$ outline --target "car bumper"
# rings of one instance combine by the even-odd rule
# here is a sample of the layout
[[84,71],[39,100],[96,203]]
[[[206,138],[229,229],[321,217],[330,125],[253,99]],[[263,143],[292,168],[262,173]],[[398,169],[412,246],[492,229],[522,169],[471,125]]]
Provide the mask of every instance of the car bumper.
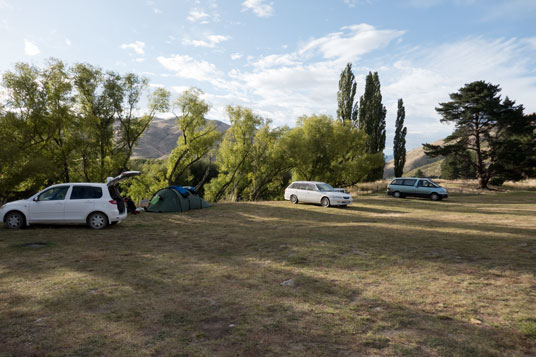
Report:
[[115,222],[119,223],[124,220],[127,216],[127,213],[126,208],[125,211],[123,213],[115,212],[111,215],[109,215],[109,218],[110,222]]
[[330,199],[330,204],[333,205],[338,206],[345,205],[349,205],[353,204],[353,199]]

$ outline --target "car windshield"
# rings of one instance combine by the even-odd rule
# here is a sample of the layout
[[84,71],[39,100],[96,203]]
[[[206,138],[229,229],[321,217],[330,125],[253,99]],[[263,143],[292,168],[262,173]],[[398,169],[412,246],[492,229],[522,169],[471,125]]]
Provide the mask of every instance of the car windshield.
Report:
[[437,187],[442,187],[442,186],[436,183],[431,180],[429,180],[429,182],[432,186]]
[[324,183],[320,184],[316,184],[317,187],[319,191],[324,192],[330,191],[334,191],[334,189],[331,185]]

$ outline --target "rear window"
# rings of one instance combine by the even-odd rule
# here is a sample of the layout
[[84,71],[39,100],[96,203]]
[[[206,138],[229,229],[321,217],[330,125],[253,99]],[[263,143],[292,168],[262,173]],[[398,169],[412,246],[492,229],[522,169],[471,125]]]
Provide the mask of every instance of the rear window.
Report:
[[404,179],[403,181],[403,185],[406,186],[413,186],[415,184],[416,180],[417,179]]
[[396,179],[392,181],[391,184],[394,185],[402,185],[404,180],[402,179]]
[[102,191],[101,187],[89,186],[74,186],[71,195],[71,200],[82,199],[97,199],[102,197]]

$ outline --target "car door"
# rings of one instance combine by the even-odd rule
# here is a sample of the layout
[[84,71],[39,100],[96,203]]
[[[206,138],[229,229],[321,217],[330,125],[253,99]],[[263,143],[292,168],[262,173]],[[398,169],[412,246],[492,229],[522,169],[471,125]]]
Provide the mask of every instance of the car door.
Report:
[[403,193],[406,195],[411,196],[415,196],[416,194],[416,184],[418,180],[416,179],[404,179],[403,182]]
[[306,189],[307,189],[306,193],[308,202],[315,203],[320,203],[321,198],[321,194],[315,184],[309,183],[307,183]]
[[88,214],[92,212],[95,205],[95,201],[103,196],[102,188],[98,186],[84,185],[74,185],[68,200],[66,200],[65,207],[65,220],[72,222],[85,222]]
[[120,182],[132,177],[140,175],[141,171],[126,171],[115,177],[108,177],[106,181],[107,185],[110,186],[118,184]]
[[428,197],[430,193],[430,186],[428,181],[426,180],[418,180],[415,190],[415,196],[422,197]]
[[305,188],[305,184],[303,183],[297,183],[293,189],[293,190],[291,194],[297,195],[295,196],[298,198],[299,202],[307,202],[307,192]]
[[29,222],[43,222],[47,223],[60,222],[64,221],[65,201],[70,189],[70,185],[63,185],[52,187],[42,192],[31,201],[29,205]]

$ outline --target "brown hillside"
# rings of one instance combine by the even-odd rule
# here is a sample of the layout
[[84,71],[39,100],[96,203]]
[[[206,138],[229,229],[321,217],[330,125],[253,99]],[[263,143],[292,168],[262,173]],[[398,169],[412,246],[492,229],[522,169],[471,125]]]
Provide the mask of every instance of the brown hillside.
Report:
[[[406,162],[404,168],[404,173],[411,171],[419,167],[433,163],[443,159],[443,156],[437,157],[430,157],[426,156],[421,145],[420,147],[411,150],[406,153]],[[394,160],[389,160],[391,161],[387,162],[384,171],[384,178],[390,178],[394,177]],[[442,145],[444,142],[444,140],[440,140],[432,143],[434,145]]]
[[[176,118],[166,119],[155,118],[145,134],[140,140],[135,148],[133,158],[158,158],[169,155],[170,152],[175,148],[180,132],[176,124]],[[229,125],[217,120],[207,120],[210,122],[214,122],[218,130],[223,133],[229,128]]]

